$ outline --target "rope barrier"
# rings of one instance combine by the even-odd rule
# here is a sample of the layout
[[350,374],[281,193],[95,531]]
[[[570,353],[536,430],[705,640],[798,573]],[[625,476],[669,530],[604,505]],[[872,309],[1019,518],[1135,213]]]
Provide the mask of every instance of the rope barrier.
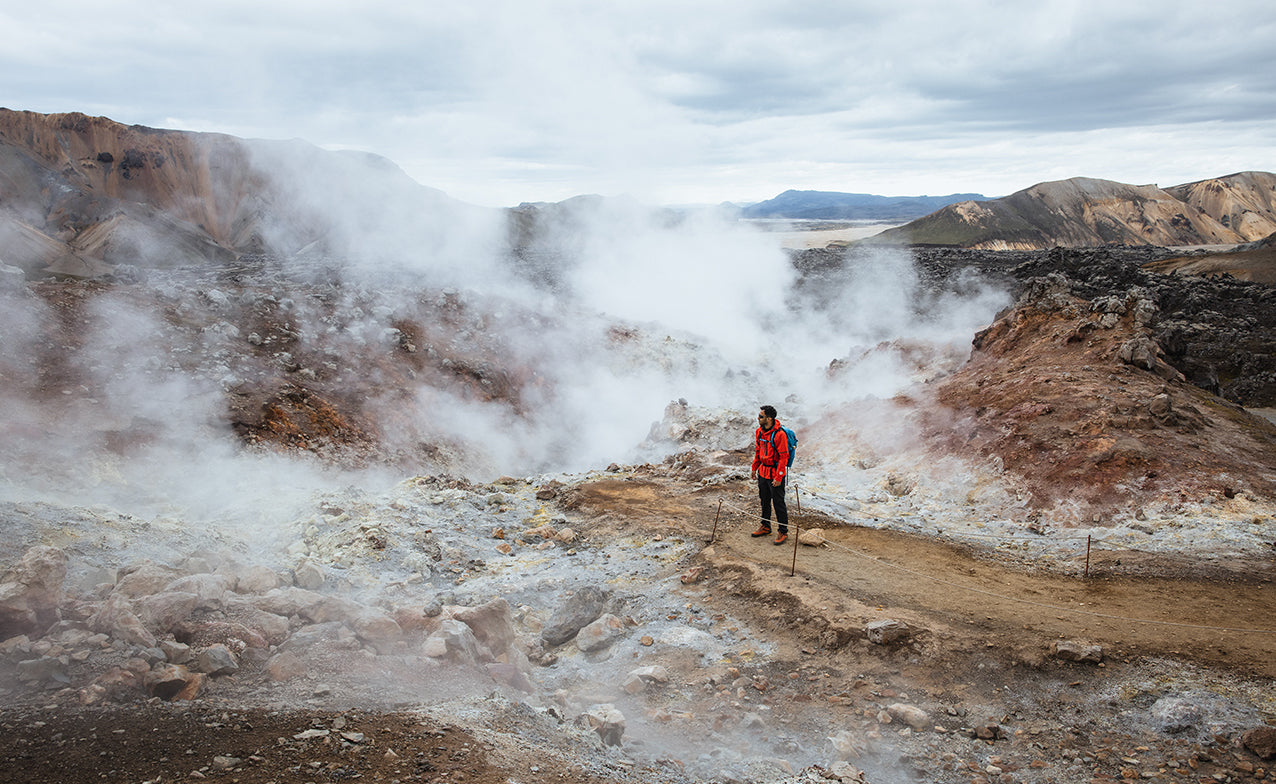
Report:
[[[1191,564],[1197,563],[1199,559],[1178,553],[1145,550],[1119,541],[1110,537],[1095,537],[1091,534],[1063,534],[1053,533],[1047,538],[1043,535],[1026,536],[962,531],[955,532],[938,527],[934,530],[938,535],[950,540],[981,539],[1038,544],[1045,548],[1058,547],[1061,543],[1070,541],[1085,542],[1085,547],[1077,550],[1072,557],[1078,557],[1089,552],[1091,544],[1109,549],[1121,550],[1133,553]],[[842,502],[807,489],[806,493],[851,512],[855,511]]]
[[[904,573],[936,583],[1009,602],[1029,605],[1057,612],[1064,612],[1109,620],[1203,630],[1248,634],[1276,634],[1276,629],[1254,629],[1223,627],[1128,617],[1058,606],[1021,598],[1008,596],[968,585],[948,581],[930,574],[919,572],[825,539],[825,544],[855,556]],[[759,515],[734,506],[719,497],[719,515],[723,507],[738,513],[747,519],[751,517],[755,520],[767,520]],[[803,528],[790,518],[788,526],[794,539],[794,554],[791,575],[795,573],[797,542]],[[717,521],[715,517],[715,535],[717,530]]]

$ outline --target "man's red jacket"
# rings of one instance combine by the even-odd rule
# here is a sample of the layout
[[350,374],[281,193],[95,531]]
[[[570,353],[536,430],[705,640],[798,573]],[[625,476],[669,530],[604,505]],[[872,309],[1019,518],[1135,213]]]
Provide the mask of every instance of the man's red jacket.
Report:
[[756,448],[751,471],[756,471],[760,477],[768,479],[776,485],[785,479],[790,448],[787,436],[777,418],[769,430],[758,427],[755,433]]

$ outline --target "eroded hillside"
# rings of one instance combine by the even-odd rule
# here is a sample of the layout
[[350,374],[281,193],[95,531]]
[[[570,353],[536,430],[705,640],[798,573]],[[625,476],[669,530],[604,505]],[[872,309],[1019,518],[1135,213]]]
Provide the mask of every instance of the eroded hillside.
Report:
[[463,205],[413,181],[394,164],[371,154],[325,151],[301,141],[280,142],[240,139],[232,136],[130,126],[79,113],[47,114],[0,109],[0,259],[34,276],[53,275],[93,278],[111,274],[119,267],[165,268],[227,264],[243,253],[341,253],[344,257],[369,256],[384,261],[386,243],[400,253],[414,244],[421,252],[438,251],[430,238],[441,225],[454,231],[453,243],[461,242],[467,226],[496,220],[496,215]]
[[1265,172],[1246,172],[1163,189],[1153,185],[1133,185],[1083,177],[1039,184],[999,199],[953,204],[899,228],[885,231],[873,241],[956,246],[995,250],[1116,245],[1165,246],[1229,245],[1259,240],[1276,232],[1276,175]]

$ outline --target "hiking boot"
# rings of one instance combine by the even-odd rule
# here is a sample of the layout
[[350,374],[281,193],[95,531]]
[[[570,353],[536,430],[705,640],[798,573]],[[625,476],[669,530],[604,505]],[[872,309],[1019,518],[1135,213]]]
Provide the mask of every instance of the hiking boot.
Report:
[[769,536],[771,533],[771,527],[763,526],[752,532],[751,536],[756,538],[757,537]]
[[773,542],[774,545],[780,545],[784,543],[788,537],[788,533],[779,533],[776,537]]

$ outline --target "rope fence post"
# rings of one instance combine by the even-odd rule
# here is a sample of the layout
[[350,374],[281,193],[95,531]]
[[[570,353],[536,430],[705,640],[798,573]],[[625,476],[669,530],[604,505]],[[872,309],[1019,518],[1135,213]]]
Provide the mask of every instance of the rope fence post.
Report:
[[796,558],[798,547],[798,541],[800,533],[800,527],[795,524],[790,524],[790,531],[793,541],[793,546],[790,577],[795,576],[796,562]]
[[720,498],[718,504],[717,513],[716,511],[713,527],[710,536],[706,543],[712,544],[716,538],[716,533],[723,503],[723,499]]
[[1088,578],[1088,574],[1090,565],[1091,539],[1091,535],[1087,535],[1086,559],[1085,561],[1084,578]]

